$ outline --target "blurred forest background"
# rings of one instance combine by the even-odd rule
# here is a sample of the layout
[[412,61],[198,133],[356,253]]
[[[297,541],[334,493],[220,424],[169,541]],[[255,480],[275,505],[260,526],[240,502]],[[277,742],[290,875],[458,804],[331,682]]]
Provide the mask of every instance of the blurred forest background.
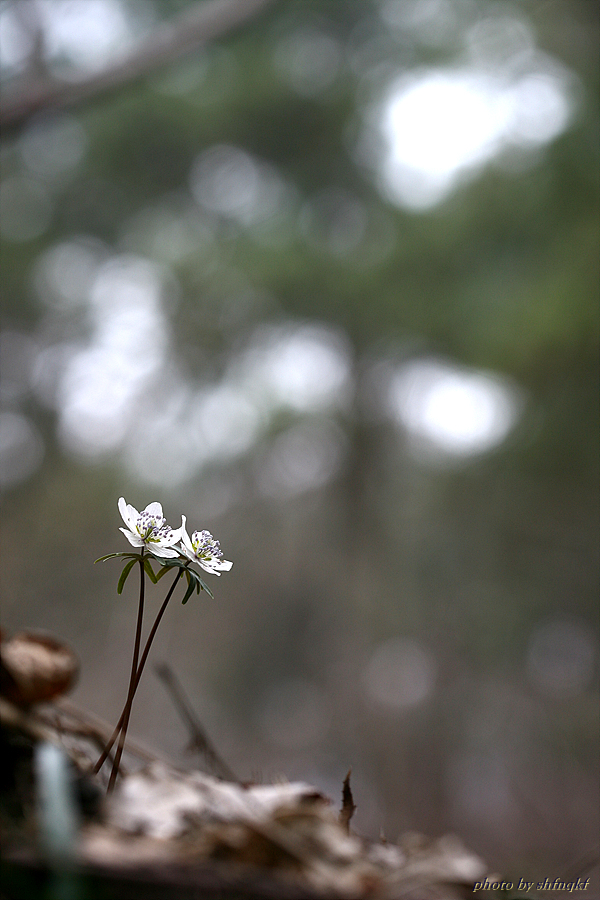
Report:
[[[598,833],[598,85],[599,7],[595,0],[202,0],[4,0],[0,4],[3,122],[0,224],[3,293],[1,450],[3,627],[47,629],[74,646],[83,666],[73,700],[113,723],[125,698],[138,599],[133,577],[117,597],[118,562],[92,563],[98,556],[127,548],[116,503],[120,495],[139,509],[159,499],[170,524],[213,531],[234,570],[209,584],[216,594],[169,607],[150,659],[170,662],[220,752],[240,777],[304,779],[336,798],[351,765],[358,832],[394,840],[400,831],[455,832],[508,876],[556,877],[594,851]],[[188,736],[170,699],[149,666],[134,705],[130,734],[181,764]],[[155,37],[167,34],[188,54],[157,54]],[[164,597],[159,587],[148,594],[148,619]],[[135,79],[130,58],[146,60]]]

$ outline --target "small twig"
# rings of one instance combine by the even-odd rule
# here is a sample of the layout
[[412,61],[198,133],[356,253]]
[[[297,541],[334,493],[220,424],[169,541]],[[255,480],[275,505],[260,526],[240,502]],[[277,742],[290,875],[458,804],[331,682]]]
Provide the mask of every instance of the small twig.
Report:
[[35,740],[59,744],[55,731],[31,712],[28,708],[21,707],[0,696],[0,721],[3,727],[20,731]]
[[155,666],[156,673],[165,686],[177,710],[188,727],[190,734],[190,742],[187,750],[196,750],[203,754],[213,771],[217,776],[229,781],[240,781],[218,753],[206,733],[175,675],[169,666],[165,663]]
[[350,786],[350,780],[352,769],[350,768],[343,782],[342,797],[342,807],[339,816],[339,822],[349,835],[350,831],[350,822],[356,809],[356,805],[354,804],[352,792]]
[[36,112],[69,107],[105,94],[154,73],[208,42],[217,38],[239,26],[273,0],[206,0],[206,2],[192,4],[170,20],[158,25],[143,44],[137,47],[123,60],[106,68],[99,73],[74,83],[45,78],[33,80],[26,77],[22,83],[10,90],[5,90],[5,95],[0,105],[0,123],[4,129],[21,126]]

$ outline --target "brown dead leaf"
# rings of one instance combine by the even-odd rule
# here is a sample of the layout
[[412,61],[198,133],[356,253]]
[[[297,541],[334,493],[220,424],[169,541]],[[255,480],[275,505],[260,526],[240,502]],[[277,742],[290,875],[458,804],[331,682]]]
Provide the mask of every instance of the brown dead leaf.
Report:
[[353,816],[357,806],[354,804],[353,797],[350,785],[350,780],[352,769],[350,768],[343,782],[342,797],[342,807],[339,816],[339,822],[348,834],[350,833],[350,821]]

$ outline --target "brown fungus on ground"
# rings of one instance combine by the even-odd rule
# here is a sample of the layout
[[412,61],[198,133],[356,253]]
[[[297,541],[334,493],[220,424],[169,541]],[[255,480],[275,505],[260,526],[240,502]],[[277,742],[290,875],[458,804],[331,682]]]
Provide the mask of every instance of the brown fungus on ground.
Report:
[[13,637],[1,642],[1,653],[0,688],[2,696],[14,703],[21,705],[29,705],[48,701],[68,691],[75,683],[79,670],[79,662],[74,652],[65,644],[48,635],[40,633],[20,632]]

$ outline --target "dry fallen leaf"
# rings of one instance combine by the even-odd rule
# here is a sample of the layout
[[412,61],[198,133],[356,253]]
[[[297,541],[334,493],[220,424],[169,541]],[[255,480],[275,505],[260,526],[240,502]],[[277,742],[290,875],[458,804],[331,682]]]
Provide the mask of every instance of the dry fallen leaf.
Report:
[[356,809],[350,785],[351,768],[344,779],[342,793],[342,808],[339,817],[339,821],[348,834],[350,831],[350,821]]
[[[32,749],[43,743],[52,744],[68,757],[76,778],[59,802],[82,804],[82,788],[94,789],[97,800],[92,811],[80,816],[80,824],[69,849],[73,863],[83,878],[89,874],[111,887],[126,880],[140,887],[154,885],[173,900],[190,896],[191,887],[201,896],[218,896],[286,900],[457,900],[473,895],[473,884],[490,874],[487,865],[452,835],[433,840],[405,833],[397,844],[369,840],[347,831],[354,804],[347,775],[341,815],[321,792],[305,783],[246,784],[216,778],[196,770],[181,770],[157,759],[140,769],[139,761],[150,757],[129,745],[130,772],[123,771],[113,794],[101,800],[102,779],[92,774],[94,761],[111,727],[99,724],[62,698],[45,707],[40,701],[64,689],[73,679],[77,664],[70,650],[52,639],[21,634],[3,644],[3,687],[8,691],[0,700],[3,735],[12,753],[14,792],[21,818],[10,825],[14,844],[9,854],[14,871],[22,874],[36,858],[36,828],[31,828],[31,811],[41,807],[42,786],[31,767]],[[29,794],[21,798],[17,771],[29,759]],[[20,861],[24,848],[29,848],[30,863]],[[46,815],[51,832],[57,816]]]
[[94,866],[117,860],[126,868],[153,859],[163,865],[178,864],[184,870],[211,863],[228,867],[229,872],[252,870],[270,871],[272,877],[283,879],[282,884],[304,886],[310,896],[363,900],[457,900],[488,872],[485,863],[465,848],[457,838],[408,840],[406,846],[375,843],[350,834],[325,796],[306,783],[246,785],[219,780],[198,771],[184,772],[162,763],[155,763],[121,779],[114,793],[105,802],[101,823],[83,829],[80,846],[81,860]]

